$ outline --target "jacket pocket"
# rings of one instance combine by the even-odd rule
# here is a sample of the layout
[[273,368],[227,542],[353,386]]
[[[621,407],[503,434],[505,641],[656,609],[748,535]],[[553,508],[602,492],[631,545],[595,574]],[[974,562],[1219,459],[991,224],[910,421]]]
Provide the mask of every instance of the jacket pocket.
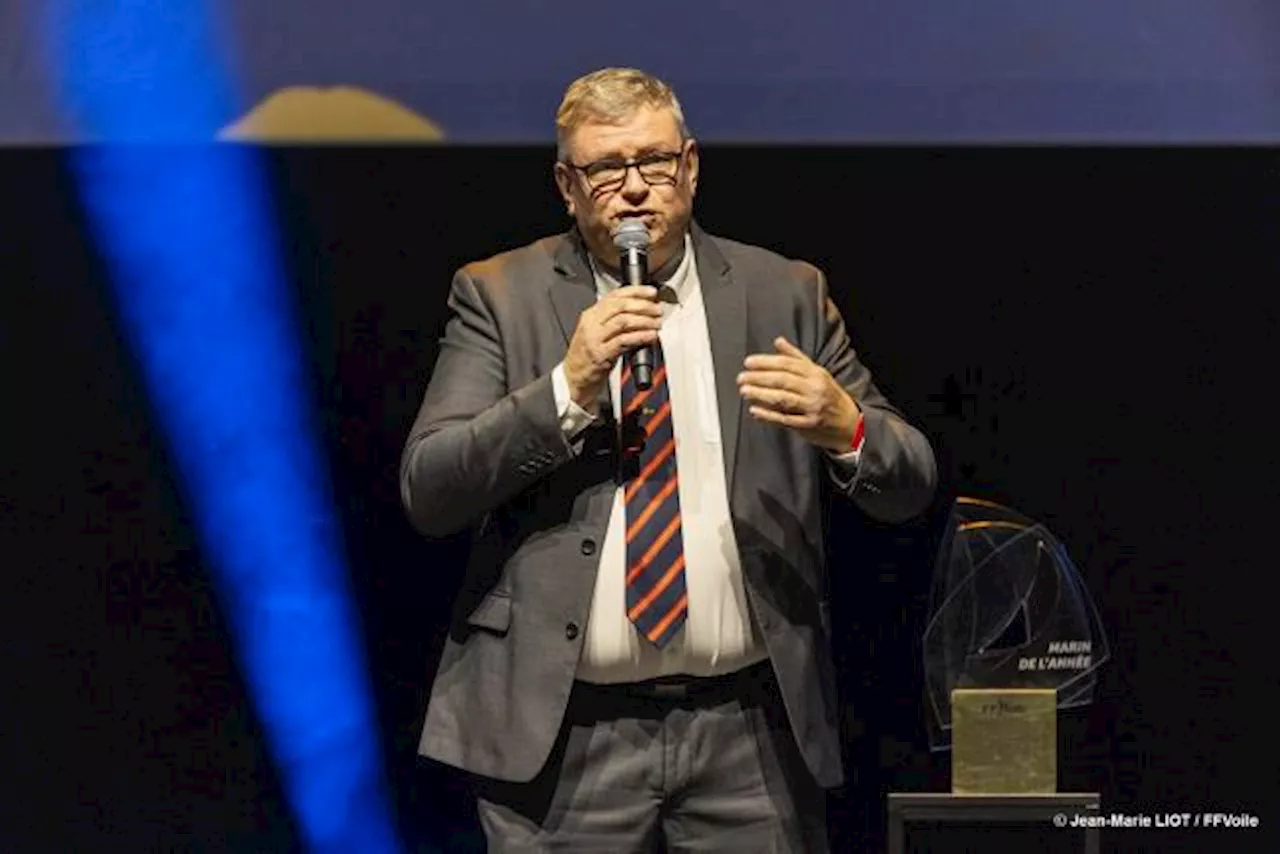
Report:
[[488,630],[500,634],[504,634],[509,630],[511,621],[511,597],[503,593],[489,593],[478,605],[467,618],[468,625]]

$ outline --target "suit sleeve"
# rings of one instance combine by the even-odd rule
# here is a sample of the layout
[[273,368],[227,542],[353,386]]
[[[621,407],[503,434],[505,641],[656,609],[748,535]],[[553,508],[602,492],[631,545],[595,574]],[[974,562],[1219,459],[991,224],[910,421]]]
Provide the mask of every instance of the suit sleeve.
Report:
[[852,345],[841,314],[830,297],[824,275],[815,268],[810,268],[815,277],[817,302],[816,361],[828,370],[859,406],[864,419],[865,436],[856,467],[850,476],[849,468],[829,458],[824,461],[832,480],[840,492],[852,500],[870,517],[886,522],[905,521],[923,512],[932,500],[937,484],[937,467],[934,452],[927,438],[891,405],[875,385],[869,369],[860,362]]
[[550,373],[522,387],[509,390],[500,328],[472,277],[464,270],[455,275],[448,302],[450,314],[437,363],[402,455],[400,471],[401,498],[412,524],[427,536],[446,536],[469,526],[572,457],[572,451],[561,427]]

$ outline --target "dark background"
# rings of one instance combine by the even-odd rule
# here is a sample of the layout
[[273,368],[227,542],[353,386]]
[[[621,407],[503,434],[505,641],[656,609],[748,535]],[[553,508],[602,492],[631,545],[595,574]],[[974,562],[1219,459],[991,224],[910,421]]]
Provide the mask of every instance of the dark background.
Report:
[[[1061,716],[1061,790],[1102,792],[1105,812],[1252,812],[1263,825],[1253,832],[1111,831],[1103,842],[1109,851],[1270,850],[1279,801],[1272,579],[1279,458],[1270,410],[1276,337],[1280,163],[1270,150],[974,148],[712,148],[705,152],[697,217],[710,230],[822,265],[861,354],[885,392],[936,442],[945,485],[928,520],[896,530],[871,526],[846,506],[832,507],[830,544],[850,783],[831,797],[836,851],[879,850],[886,792],[948,788],[948,757],[927,752],[918,647],[937,524],[956,493],[996,499],[1044,522],[1068,547],[1097,602],[1114,650],[1094,706]],[[297,838],[236,666],[219,606],[127,350],[114,328],[107,276],[86,234],[63,151],[15,148],[0,153],[0,553],[5,582],[0,608],[0,842],[7,851],[290,851]],[[411,532],[399,508],[395,466],[435,356],[450,275],[458,265],[565,227],[544,149],[305,149],[269,153],[284,250],[297,288],[380,712],[386,756],[405,836],[427,850],[475,843],[467,804],[438,769],[414,756],[447,608],[461,569],[461,542],[428,543]]]

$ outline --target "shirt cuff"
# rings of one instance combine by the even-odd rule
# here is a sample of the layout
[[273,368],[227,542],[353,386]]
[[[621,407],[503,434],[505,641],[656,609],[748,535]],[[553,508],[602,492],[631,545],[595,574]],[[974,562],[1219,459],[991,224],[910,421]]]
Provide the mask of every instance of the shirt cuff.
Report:
[[860,463],[861,449],[859,449],[841,454],[837,454],[829,452],[829,457],[833,463],[845,469],[850,473],[854,472]]
[[566,439],[571,439],[597,419],[572,400],[562,362],[554,368],[552,374],[553,391],[560,427]]

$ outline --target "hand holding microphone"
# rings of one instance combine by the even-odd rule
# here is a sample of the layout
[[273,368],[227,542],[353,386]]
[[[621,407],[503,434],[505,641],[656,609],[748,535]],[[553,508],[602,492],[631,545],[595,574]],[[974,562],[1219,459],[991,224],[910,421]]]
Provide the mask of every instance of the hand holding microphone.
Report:
[[649,234],[642,223],[628,220],[619,228],[614,239],[620,250],[622,286],[605,296],[581,314],[563,364],[565,376],[573,402],[595,415],[599,396],[606,386],[613,366],[624,353],[631,353],[632,370],[639,388],[643,380],[651,381],[653,358],[652,345],[657,341],[663,311],[656,299],[657,289],[647,284]]

